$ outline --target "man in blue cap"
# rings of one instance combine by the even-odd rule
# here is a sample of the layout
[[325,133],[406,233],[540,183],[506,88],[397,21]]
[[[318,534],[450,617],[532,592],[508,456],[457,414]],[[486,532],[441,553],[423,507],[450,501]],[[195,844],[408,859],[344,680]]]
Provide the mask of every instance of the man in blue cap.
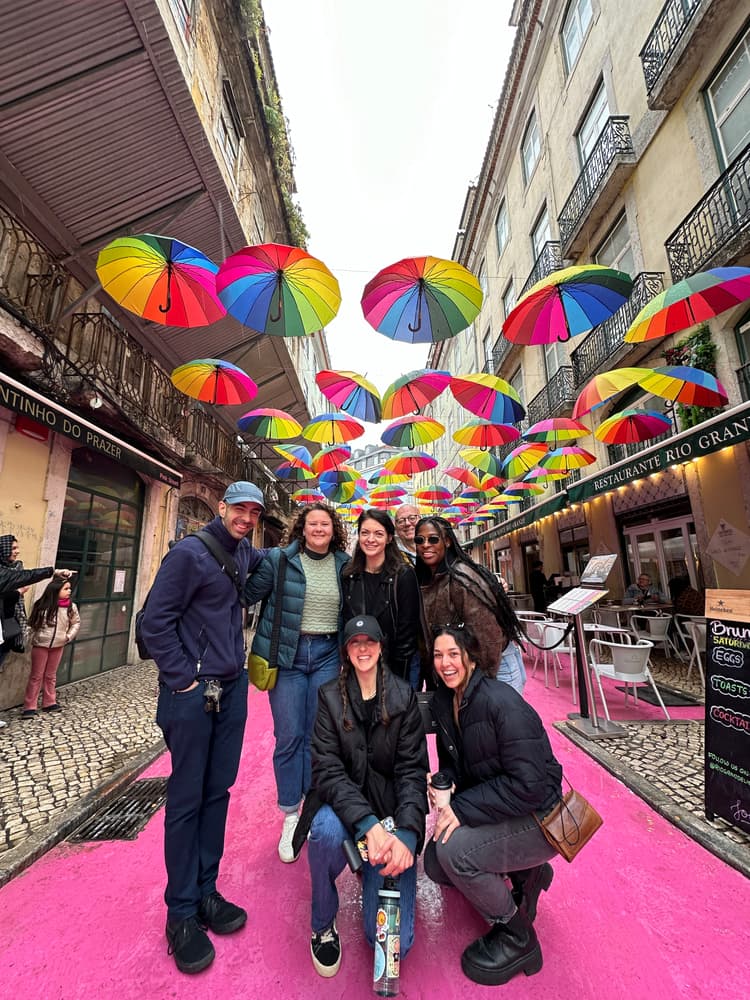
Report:
[[247,911],[223,898],[215,889],[223,849],[229,793],[237,775],[247,713],[247,681],[241,593],[246,578],[266,554],[264,549],[254,549],[248,540],[265,509],[262,491],[253,483],[240,481],[229,485],[219,506],[219,514],[202,530],[207,540],[191,534],[172,546],[160,566],[143,612],[142,635],[159,670],[159,693],[156,719],[171,755],[172,771],[168,782],[165,821],[167,940],[179,971],[198,973],[212,963],[216,951],[205,929],[221,935],[239,930],[247,921]]

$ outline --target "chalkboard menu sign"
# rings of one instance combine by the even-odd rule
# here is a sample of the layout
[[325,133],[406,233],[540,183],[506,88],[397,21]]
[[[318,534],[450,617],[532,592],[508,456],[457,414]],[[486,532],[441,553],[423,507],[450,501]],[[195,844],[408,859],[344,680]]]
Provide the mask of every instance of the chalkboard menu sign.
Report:
[[706,596],[707,633],[706,638],[706,718],[705,741],[705,812],[710,820],[716,815],[750,833],[750,592],[709,590]]

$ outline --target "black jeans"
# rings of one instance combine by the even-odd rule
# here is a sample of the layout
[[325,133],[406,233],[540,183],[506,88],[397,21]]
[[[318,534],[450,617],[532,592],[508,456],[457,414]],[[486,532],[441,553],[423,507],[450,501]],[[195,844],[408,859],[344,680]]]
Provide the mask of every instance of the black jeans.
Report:
[[166,902],[170,919],[182,919],[196,914],[201,899],[215,890],[220,860],[223,854],[229,791],[237,776],[247,714],[247,675],[244,669],[236,680],[223,683],[220,712],[205,712],[204,681],[189,692],[173,693],[163,686],[159,694],[156,721],[161,729],[172,759],[172,772],[168,782],[165,816],[165,858],[167,873]]

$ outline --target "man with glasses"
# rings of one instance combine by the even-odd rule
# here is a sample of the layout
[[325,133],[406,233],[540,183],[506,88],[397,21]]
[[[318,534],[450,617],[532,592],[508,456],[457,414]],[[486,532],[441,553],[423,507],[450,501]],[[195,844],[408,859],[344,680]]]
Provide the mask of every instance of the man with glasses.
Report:
[[397,546],[413,566],[416,560],[415,528],[420,516],[417,507],[409,504],[403,504],[397,508],[395,518],[396,538]]

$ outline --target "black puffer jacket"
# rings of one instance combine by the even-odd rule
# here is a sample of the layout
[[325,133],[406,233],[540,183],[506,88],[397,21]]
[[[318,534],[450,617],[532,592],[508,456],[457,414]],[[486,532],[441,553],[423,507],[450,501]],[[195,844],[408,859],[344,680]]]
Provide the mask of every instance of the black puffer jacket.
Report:
[[352,670],[347,680],[347,715],[354,725],[350,731],[344,730],[342,699],[336,679],[320,687],[318,710],[312,740],[312,785],[322,801],[330,806],[350,832],[369,815],[393,816],[397,828],[411,831],[417,836],[417,851],[421,850],[424,839],[427,804],[426,791],[426,774],[429,768],[425,735],[416,696],[407,683],[388,672],[384,671],[385,703],[389,718],[388,726],[382,724],[380,714],[380,684],[376,696],[375,718],[371,727],[366,727],[362,698],[356,677]]
[[553,754],[548,737],[538,714],[513,688],[474,669],[459,709],[459,728],[455,725],[453,715],[453,692],[441,683],[433,696],[432,711],[437,723],[437,738],[440,767],[451,774],[456,784],[456,792],[451,802],[454,812],[461,823],[472,827],[500,822],[506,817],[527,815],[535,811],[548,812],[560,798],[562,769]]
[[14,604],[18,597],[17,591],[21,588],[32,585],[53,575],[54,567],[27,569],[17,569],[4,566],[0,566],[0,595],[13,595],[10,603]]
[[[421,623],[421,598],[415,570],[404,563],[395,575],[384,570],[377,574],[356,573],[342,576],[343,606],[343,621],[365,614],[374,616],[378,620],[385,637],[385,651],[391,672],[408,681],[410,663],[417,650]],[[374,600],[368,601],[365,589],[365,577],[373,577],[368,581],[370,592],[375,592]]]

